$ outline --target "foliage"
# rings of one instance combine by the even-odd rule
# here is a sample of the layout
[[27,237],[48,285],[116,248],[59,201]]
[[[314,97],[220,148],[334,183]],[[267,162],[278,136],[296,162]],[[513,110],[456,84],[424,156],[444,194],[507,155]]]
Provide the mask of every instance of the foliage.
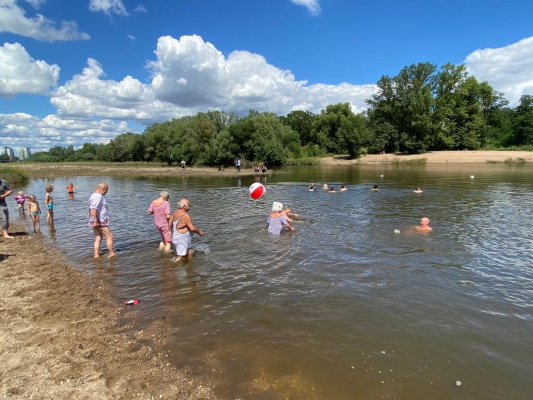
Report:
[[24,171],[15,167],[7,167],[3,165],[0,165],[0,178],[10,183],[11,185],[16,184],[22,184],[27,183],[29,179],[27,173]]
[[303,110],[292,111],[285,116],[251,110],[243,118],[217,109],[150,125],[141,134],[128,132],[119,135],[105,145],[86,143],[80,148],[55,146],[46,152],[34,153],[29,162],[97,161],[112,162],[157,162],[169,165],[177,164],[183,159],[190,165],[198,164],[229,165],[239,157],[244,166],[250,163],[283,164],[308,163],[326,155],[347,154],[354,159],[366,153],[395,152],[419,154],[434,150],[452,150],[485,148],[533,150],[533,95],[523,95],[516,109],[511,109],[502,93],[496,91],[486,82],[480,82],[468,75],[465,65],[446,64],[437,69],[436,65],[427,62],[406,66],[395,76],[382,76],[377,83],[378,90],[367,102],[370,108],[363,113],[355,114],[349,102],[329,105],[318,114]]

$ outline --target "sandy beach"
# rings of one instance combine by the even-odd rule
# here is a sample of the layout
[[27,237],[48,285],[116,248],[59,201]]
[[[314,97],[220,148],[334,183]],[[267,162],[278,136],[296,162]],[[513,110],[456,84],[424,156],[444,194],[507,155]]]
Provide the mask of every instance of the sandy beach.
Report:
[[9,230],[15,239],[0,239],[0,360],[0,397],[18,399],[160,399],[216,399],[212,388],[186,369],[177,371],[166,360],[168,355],[159,350],[162,339],[157,332],[137,331],[134,335],[124,333],[125,327],[120,326],[117,321],[125,305],[111,303],[107,287],[64,262],[59,252],[44,245],[37,234],[28,234],[22,224],[14,223]]
[[515,163],[528,162],[533,162],[533,152],[523,151],[475,151],[466,150],[462,151],[438,151],[421,154],[406,155],[400,154],[371,154],[363,156],[358,159],[345,159],[341,157],[330,157],[321,159],[321,165],[340,165],[363,164],[397,163],[408,162],[411,160],[424,159],[427,164],[470,164],[475,163],[479,164],[488,163],[500,163],[511,162]]

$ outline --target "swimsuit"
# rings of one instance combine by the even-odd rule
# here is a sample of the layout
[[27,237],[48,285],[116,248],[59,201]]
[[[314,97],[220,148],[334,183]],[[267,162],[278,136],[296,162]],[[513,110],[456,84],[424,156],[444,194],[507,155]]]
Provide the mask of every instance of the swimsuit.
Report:
[[31,214],[30,212],[31,216],[38,216],[38,212],[31,212]]
[[53,204],[49,204],[51,203],[47,204],[47,206],[49,210],[53,210]]
[[288,225],[288,223],[284,215],[280,215],[280,216],[273,218],[269,217],[267,221],[268,227],[268,232],[275,235],[279,235],[283,229],[283,225]]
[[173,223],[174,230],[173,233],[172,241],[176,249],[176,254],[179,256],[183,256],[187,255],[188,248],[191,248],[192,236],[190,230],[184,233],[180,233],[178,230],[177,225],[179,221],[185,214],[183,214],[175,221]]

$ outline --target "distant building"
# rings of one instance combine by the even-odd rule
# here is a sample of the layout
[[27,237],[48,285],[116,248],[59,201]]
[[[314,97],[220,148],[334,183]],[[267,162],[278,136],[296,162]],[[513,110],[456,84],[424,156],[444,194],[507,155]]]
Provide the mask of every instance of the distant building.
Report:
[[15,149],[15,154],[19,159],[20,160],[24,160],[28,159],[31,155],[31,149],[27,147],[21,147]]
[[6,155],[9,157],[9,161],[13,161],[14,155],[14,150],[11,148],[7,146],[5,146],[4,145],[3,150],[1,153],[2,155]]

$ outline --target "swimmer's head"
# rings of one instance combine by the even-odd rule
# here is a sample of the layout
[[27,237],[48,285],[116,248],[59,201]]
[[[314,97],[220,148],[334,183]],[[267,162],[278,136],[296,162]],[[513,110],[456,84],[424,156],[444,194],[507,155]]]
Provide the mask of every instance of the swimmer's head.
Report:
[[283,209],[283,204],[279,202],[273,202],[272,208],[272,212],[281,212]]
[[18,195],[23,196],[24,192],[23,194],[23,191],[19,191],[18,194]]
[[429,218],[425,217],[423,217],[420,222],[420,226],[424,227],[429,225],[430,221]]
[[166,191],[161,191],[160,193],[160,197],[165,199],[168,200],[169,198],[169,193]]

